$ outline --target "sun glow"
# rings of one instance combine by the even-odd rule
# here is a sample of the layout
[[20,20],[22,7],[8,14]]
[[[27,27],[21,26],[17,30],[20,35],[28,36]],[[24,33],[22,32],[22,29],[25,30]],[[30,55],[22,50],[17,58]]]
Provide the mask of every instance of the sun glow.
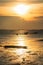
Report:
[[21,55],[25,53],[27,51],[24,49],[17,49],[16,52],[18,55]]
[[14,7],[13,8],[13,12],[14,10],[16,14],[21,15],[25,15],[28,11],[28,10],[30,7],[28,5],[24,4],[18,4]]

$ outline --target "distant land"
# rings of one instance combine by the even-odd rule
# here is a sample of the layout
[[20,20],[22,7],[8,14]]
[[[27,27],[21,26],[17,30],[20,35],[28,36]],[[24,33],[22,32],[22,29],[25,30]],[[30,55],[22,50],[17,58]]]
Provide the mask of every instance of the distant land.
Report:
[[[0,34],[18,34],[16,35],[21,34],[26,34],[24,35],[31,34],[43,34],[43,29],[35,30],[23,30],[25,29],[19,30],[21,29],[16,30],[12,30],[0,29]],[[21,31],[21,32],[20,33],[20,31]]]

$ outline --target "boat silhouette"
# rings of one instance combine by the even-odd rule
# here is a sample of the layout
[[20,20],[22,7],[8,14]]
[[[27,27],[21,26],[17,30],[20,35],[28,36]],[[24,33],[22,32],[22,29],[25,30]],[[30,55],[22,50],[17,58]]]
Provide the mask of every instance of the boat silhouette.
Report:
[[27,49],[27,46],[15,46],[9,45],[7,46],[7,45],[3,47],[7,49],[8,48],[20,48]]

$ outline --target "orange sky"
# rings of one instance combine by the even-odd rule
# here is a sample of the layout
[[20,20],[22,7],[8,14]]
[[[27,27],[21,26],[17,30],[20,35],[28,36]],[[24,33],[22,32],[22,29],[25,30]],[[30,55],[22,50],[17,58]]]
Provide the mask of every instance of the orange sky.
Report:
[[[28,0],[24,0],[24,1],[23,0],[0,0],[0,19],[3,19],[3,18],[5,19],[4,16],[6,16],[9,19],[7,16],[14,16],[14,19],[15,17],[20,17],[25,20],[23,20],[27,22],[28,21],[28,22],[31,21],[31,22],[35,22],[35,23],[28,23],[28,25],[26,23],[23,23],[24,25],[23,28],[25,28],[27,26],[27,28],[30,28],[30,29],[32,28],[32,29],[34,29],[34,26],[33,25],[35,24],[35,29],[37,29],[37,28],[43,28],[42,26],[42,23],[43,23],[43,0],[40,0],[40,1],[39,0],[30,0],[29,2]],[[18,6],[18,4],[26,4],[29,8],[28,8],[28,11],[26,12],[26,14],[23,15],[20,15],[14,11],[14,9],[16,5]],[[6,20],[2,20],[0,22],[1,25],[0,25],[0,29],[4,27],[5,28],[6,27],[7,28],[8,26],[7,27],[5,26],[6,24],[1,23],[2,22]],[[20,26],[18,26],[18,25],[21,25],[21,23],[19,24],[19,22],[17,24],[18,29]],[[1,17],[2,15],[3,17]],[[15,21],[15,20],[12,20]],[[40,22],[40,23],[37,23]],[[22,26],[21,26],[22,29]],[[9,24],[9,25],[11,25]],[[40,24],[38,25],[38,24]],[[7,19],[6,19],[7,20]],[[8,20],[9,21],[9,20]],[[16,21],[17,21],[17,20]],[[14,22],[15,23],[15,22]],[[36,23],[36,24],[35,24]],[[12,24],[13,25],[13,24]],[[5,26],[5,27],[4,27]],[[38,26],[39,26],[39,27]]]
[[[28,10],[27,13],[20,17],[23,17],[24,19],[28,20],[28,19],[33,19],[35,16],[43,16],[43,3],[36,3],[34,4],[32,3],[31,4],[30,3],[28,4],[28,3],[25,3],[26,2],[22,3],[23,5],[24,3],[29,6],[29,8]],[[2,15],[2,16],[20,16],[17,13],[15,13],[15,11],[13,11],[13,9],[15,7],[15,5],[17,5],[19,3],[19,1],[18,2],[9,2],[4,5],[3,4],[0,6],[0,15]],[[26,1],[26,0],[25,0]],[[20,2],[21,3],[21,2]]]

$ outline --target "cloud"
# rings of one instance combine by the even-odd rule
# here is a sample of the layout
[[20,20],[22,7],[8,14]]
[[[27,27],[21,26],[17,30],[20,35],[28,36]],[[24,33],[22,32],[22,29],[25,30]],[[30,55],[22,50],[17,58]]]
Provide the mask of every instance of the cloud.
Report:
[[38,39],[40,40],[36,40],[36,41],[43,42],[43,39]]
[[38,4],[43,3],[43,0],[0,0],[0,6],[5,6],[9,4],[13,4],[14,2],[14,4],[18,2],[22,3],[33,4]]
[[19,27],[19,29],[23,28],[24,24],[22,24],[26,21],[25,20],[17,16],[0,16],[0,28],[11,29],[18,29]]
[[15,2],[17,0],[0,0],[0,4],[1,3],[13,2],[14,1]]
[[42,21],[43,23],[43,16],[37,16],[39,17],[34,17],[35,20],[37,20],[37,22],[41,22]]
[[33,3],[43,3],[43,0],[29,0]]
[[30,3],[28,2],[33,3],[42,3],[43,1],[43,0],[29,0],[31,1],[27,0],[0,0],[0,3],[4,3],[11,2],[25,2]]
[[33,18],[39,19],[43,19],[43,16],[37,16],[39,17],[35,17]]
[[36,17],[35,16],[35,20],[29,21],[28,22],[21,18],[17,16],[0,16],[0,29],[43,29],[43,20],[42,21],[41,17],[43,18],[43,16]]

